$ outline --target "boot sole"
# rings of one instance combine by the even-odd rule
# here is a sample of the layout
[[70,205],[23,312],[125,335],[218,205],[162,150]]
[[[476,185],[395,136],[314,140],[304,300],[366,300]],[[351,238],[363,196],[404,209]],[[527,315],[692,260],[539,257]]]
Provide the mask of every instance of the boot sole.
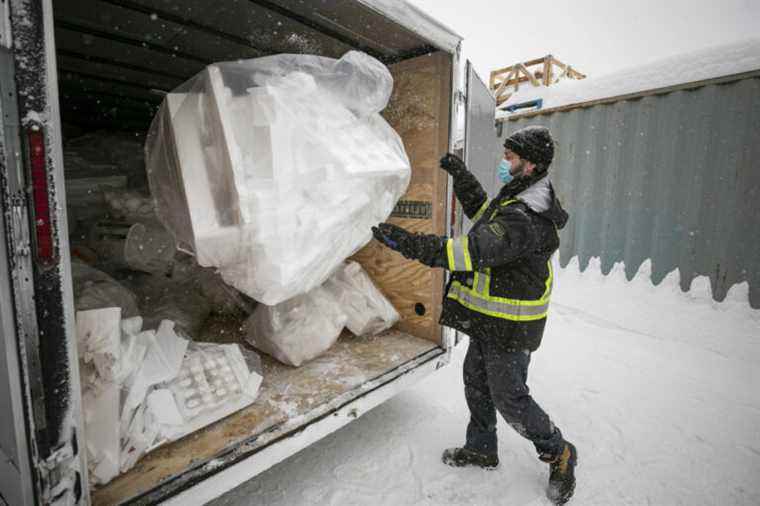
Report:
[[488,471],[493,471],[498,469],[500,465],[499,463],[491,466],[485,465],[481,465],[470,463],[458,463],[454,461],[449,461],[443,460],[444,464],[451,467],[461,468],[468,467],[479,468]]

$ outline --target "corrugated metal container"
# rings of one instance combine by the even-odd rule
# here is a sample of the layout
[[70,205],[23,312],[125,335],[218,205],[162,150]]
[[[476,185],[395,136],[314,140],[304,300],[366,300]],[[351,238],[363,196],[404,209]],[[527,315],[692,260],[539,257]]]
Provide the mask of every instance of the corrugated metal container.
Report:
[[714,299],[723,300],[732,284],[749,281],[751,307],[760,308],[760,71],[743,75],[578,105],[513,116],[498,122],[499,140],[494,156],[495,164],[501,155],[503,140],[515,130],[532,124],[549,127],[559,145],[551,171],[554,186],[572,218],[561,235],[560,263],[564,266],[577,254],[583,270],[591,257],[599,256],[605,273],[617,262],[624,261],[629,280],[646,258],[652,260],[652,281],[656,284],[677,267],[680,271],[682,289],[686,290],[698,274],[710,277]]

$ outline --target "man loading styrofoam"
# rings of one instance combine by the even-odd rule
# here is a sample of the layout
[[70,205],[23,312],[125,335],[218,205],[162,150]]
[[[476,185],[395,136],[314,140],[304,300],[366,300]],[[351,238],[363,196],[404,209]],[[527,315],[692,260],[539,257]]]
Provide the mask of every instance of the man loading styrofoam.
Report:
[[464,388],[470,416],[464,447],[444,450],[443,462],[452,466],[477,466],[493,470],[498,464],[496,425],[497,410],[516,431],[534,444],[541,460],[550,464],[548,496],[556,504],[565,504],[574,492],[577,451],[532,398],[526,383],[531,354],[539,347],[545,326],[553,280],[551,256],[559,247],[558,230],[566,224],[569,215],[562,209],[548,177],[548,170],[554,156],[554,142],[548,129],[534,126],[519,130],[506,139],[504,157],[498,170],[500,180],[505,184],[493,200],[489,201],[486,192],[461,159],[450,154],[441,159],[440,166],[453,176],[455,193],[473,224],[468,234],[456,238],[411,233],[387,222],[373,228],[374,238],[410,259],[415,259],[428,266],[447,268],[452,274],[444,299],[440,323],[469,335],[471,339],[464,364]]

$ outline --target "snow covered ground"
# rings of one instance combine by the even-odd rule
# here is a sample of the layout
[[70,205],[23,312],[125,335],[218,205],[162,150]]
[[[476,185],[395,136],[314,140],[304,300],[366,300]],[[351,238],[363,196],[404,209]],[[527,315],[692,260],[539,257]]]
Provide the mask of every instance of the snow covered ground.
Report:
[[[558,273],[553,308],[542,347],[534,354],[528,381],[535,397],[579,450],[578,485],[573,505],[760,505],[760,311],[748,308],[746,285],[735,286],[724,303],[712,302],[707,279],[697,279],[687,295],[679,291],[677,271],[655,288],[649,280],[649,265],[645,262],[634,281],[626,282],[621,265],[604,277],[596,260],[581,274],[576,259]],[[536,460],[532,446],[499,420],[501,468],[492,472],[448,468],[439,461],[442,449],[462,443],[468,414],[462,390],[461,365],[467,342],[460,345],[452,365],[331,435],[215,501],[214,505],[456,505],[545,505],[546,465]]]

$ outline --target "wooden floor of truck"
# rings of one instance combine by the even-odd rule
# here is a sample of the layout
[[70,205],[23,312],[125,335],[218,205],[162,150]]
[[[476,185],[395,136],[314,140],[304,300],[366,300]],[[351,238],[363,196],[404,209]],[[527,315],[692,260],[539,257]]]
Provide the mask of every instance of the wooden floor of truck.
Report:
[[[339,397],[349,395],[366,383],[438,347],[437,344],[394,330],[372,338],[358,338],[346,333],[327,353],[297,369],[284,365],[262,354],[264,378],[259,397],[252,405],[180,440],[161,447],[142,458],[134,468],[102,487],[91,491],[93,505],[112,505],[127,501],[147,492],[187,471],[202,465],[246,441],[246,451],[267,443],[254,438],[297,417],[302,425],[323,414],[325,406]],[[204,330],[204,336],[198,341],[239,342],[240,326],[213,322]]]

